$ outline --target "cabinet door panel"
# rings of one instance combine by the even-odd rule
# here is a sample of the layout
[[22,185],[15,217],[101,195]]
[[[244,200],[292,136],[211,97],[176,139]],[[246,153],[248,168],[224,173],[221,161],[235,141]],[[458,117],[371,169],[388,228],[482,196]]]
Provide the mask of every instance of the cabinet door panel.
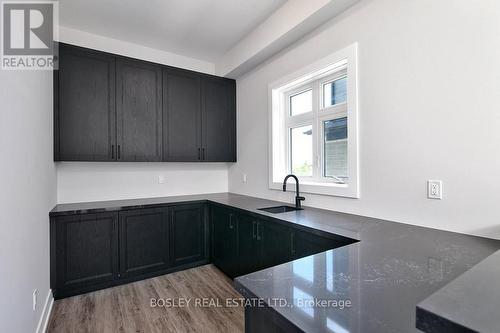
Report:
[[124,60],[118,59],[117,64],[117,85],[119,97],[117,104],[117,133],[118,147],[117,156],[119,161],[161,161],[162,157],[162,114],[161,110],[162,100],[161,85],[162,87],[161,67],[140,61]]
[[122,276],[126,277],[139,275],[168,268],[169,249],[168,248],[168,228],[167,211],[164,209],[141,209],[139,210],[126,211],[120,213],[120,271]]
[[100,283],[112,281],[117,278],[118,268],[117,226],[117,213],[103,213],[99,214],[78,215],[58,218],[56,222],[57,255],[56,260],[56,278],[57,290],[68,290],[81,288]]
[[163,144],[164,154],[164,160],[169,161],[197,161],[201,159],[201,154],[200,150],[201,146],[201,85],[199,76],[184,71],[168,70],[163,70],[163,132],[164,140]]
[[238,250],[237,237],[238,223],[236,213],[230,210],[219,207],[213,207],[211,212],[212,232],[212,260],[215,265],[228,276],[232,278],[236,277],[238,274]]
[[235,94],[235,82],[224,79],[215,79],[212,78],[203,80],[203,149],[202,156],[203,160],[216,162],[217,161],[236,161],[236,129],[235,125],[236,117]]
[[291,232],[289,228],[277,223],[266,221],[260,221],[259,235],[261,239],[263,252],[263,267],[269,267],[289,261],[291,259],[292,241]]
[[205,215],[205,206],[202,204],[177,205],[169,208],[170,220],[170,260],[172,265],[175,266],[192,263],[199,261],[208,259],[207,238],[207,229]]
[[240,214],[238,217],[238,250],[240,266],[239,267],[239,275],[247,274],[259,270],[262,266],[262,243],[259,238],[257,229],[259,221],[246,214]]
[[61,44],[59,69],[54,76],[54,90],[55,94],[54,103],[55,110],[54,139],[55,160],[72,161],[102,161],[113,160],[116,137],[115,128],[115,58],[105,54]]

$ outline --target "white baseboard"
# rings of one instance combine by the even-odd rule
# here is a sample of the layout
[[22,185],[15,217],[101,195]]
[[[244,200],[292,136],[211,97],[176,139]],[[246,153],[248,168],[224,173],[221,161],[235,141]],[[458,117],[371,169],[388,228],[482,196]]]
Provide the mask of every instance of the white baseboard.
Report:
[[53,294],[52,296],[52,292],[49,288],[49,290],[40,319],[37,326],[36,333],[45,333],[47,329],[47,327],[52,309],[54,301]]

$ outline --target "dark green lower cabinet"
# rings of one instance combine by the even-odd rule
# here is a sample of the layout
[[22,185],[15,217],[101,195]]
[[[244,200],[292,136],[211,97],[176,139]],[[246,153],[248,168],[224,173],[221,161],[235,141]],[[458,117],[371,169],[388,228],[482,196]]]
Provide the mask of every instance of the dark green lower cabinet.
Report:
[[120,275],[123,277],[130,277],[144,274],[168,268],[169,261],[167,209],[163,208],[154,208],[152,209],[145,209],[125,211],[119,213],[120,219]]
[[51,286],[54,291],[54,295],[59,298],[87,291],[95,286],[102,286],[112,282],[118,278],[118,238],[117,231],[118,213],[102,213],[98,214],[88,214],[59,217],[56,224],[53,220],[51,226]]
[[212,225],[212,262],[227,275],[232,278],[287,262],[291,260],[307,256],[349,244],[352,240],[342,237],[333,235],[323,236],[308,231],[286,226],[282,223],[256,217],[254,214],[238,213],[228,208],[217,206],[213,206],[211,215]]
[[258,220],[249,215],[244,214],[240,214],[238,220],[238,247],[239,261],[240,263],[238,271],[239,275],[244,275],[258,270],[264,267],[264,258],[261,238],[259,234],[260,229]]
[[259,226],[259,237],[262,244],[263,253],[262,264],[265,267],[269,267],[289,261],[292,256],[292,233],[291,229],[279,223],[263,221]]
[[212,252],[212,263],[232,279],[238,275],[240,258],[238,256],[238,227],[237,214],[230,210],[215,206],[213,206],[211,210]]
[[209,259],[209,233],[206,204],[180,204],[167,207],[126,210],[117,212],[51,217],[51,288],[56,299],[105,288],[170,272],[177,270],[208,263]]
[[169,208],[169,222],[170,236],[169,240],[171,259],[171,266],[177,266],[186,265],[208,260],[209,249],[208,248],[208,222],[205,216],[205,204],[188,204],[186,205],[180,205]]
[[50,229],[51,245],[51,287],[56,299],[134,281],[212,262],[228,276],[232,278],[299,258],[352,243],[351,239],[286,225],[268,218],[218,205],[208,205],[204,203],[179,203],[157,208],[129,209],[118,212],[110,212],[52,217]]

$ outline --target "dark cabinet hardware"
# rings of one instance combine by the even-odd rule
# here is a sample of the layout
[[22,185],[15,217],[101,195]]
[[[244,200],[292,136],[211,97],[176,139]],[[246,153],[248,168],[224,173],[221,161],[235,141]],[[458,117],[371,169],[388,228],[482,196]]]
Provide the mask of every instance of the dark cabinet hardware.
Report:
[[253,221],[252,222],[252,229],[253,239],[256,239],[256,228],[257,222]]
[[260,228],[260,224],[261,226],[260,222],[256,222],[257,236],[257,240],[260,241],[261,239]]
[[111,148],[112,159],[114,160],[115,156],[115,151],[114,153],[115,147],[116,146],[112,145]]
[[120,145],[118,145],[117,155],[118,161],[121,157],[121,152]]
[[201,160],[201,148],[198,148],[198,160]]
[[202,148],[202,159],[205,160],[205,148]]

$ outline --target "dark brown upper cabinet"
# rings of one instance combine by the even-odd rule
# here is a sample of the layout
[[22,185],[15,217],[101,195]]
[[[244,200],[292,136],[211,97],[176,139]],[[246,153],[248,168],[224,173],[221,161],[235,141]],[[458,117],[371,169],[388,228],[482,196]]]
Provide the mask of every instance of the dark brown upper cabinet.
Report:
[[163,156],[165,161],[197,161],[201,160],[201,150],[202,146],[201,137],[201,81],[199,75],[194,74],[186,71],[172,70],[163,70],[163,99],[165,102],[163,106]]
[[236,85],[234,80],[230,80],[208,77],[202,80],[202,116],[203,130],[202,139],[203,143],[202,152],[202,160],[212,162],[236,162],[236,156]]
[[54,148],[55,160],[68,161],[107,161],[115,159],[116,136],[115,105],[115,57],[98,52],[64,45],[60,45],[60,55],[59,70],[55,72],[54,79]]
[[140,61],[118,59],[116,63],[116,86],[118,90],[117,113],[117,160],[122,161],[162,161],[162,84],[161,67]]
[[195,72],[133,59],[60,43],[59,48],[59,70],[54,72],[54,160],[59,161],[159,161],[186,162],[203,161],[212,162],[236,162],[236,112],[235,81]]

